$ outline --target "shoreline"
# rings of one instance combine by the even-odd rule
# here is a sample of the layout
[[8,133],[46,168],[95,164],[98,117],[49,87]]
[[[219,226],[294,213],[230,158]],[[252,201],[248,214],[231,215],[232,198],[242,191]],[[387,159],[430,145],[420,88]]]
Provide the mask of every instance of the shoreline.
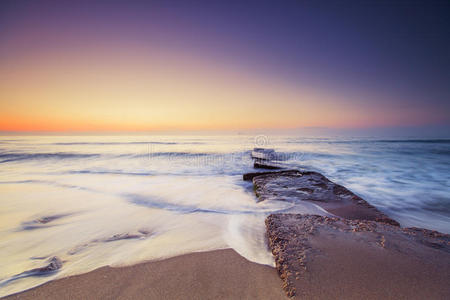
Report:
[[191,253],[161,260],[145,262],[130,266],[118,267],[105,266],[84,274],[75,275],[51,281],[27,290],[1,298],[6,300],[19,299],[178,299],[182,298],[193,299],[234,299],[238,298],[251,299],[287,299],[282,288],[282,283],[275,268],[248,261],[230,248],[226,249]]
[[[400,297],[446,299],[450,294],[447,279],[450,275],[450,235],[422,228],[402,228],[400,224],[346,188],[331,181],[320,173],[294,170],[275,171],[243,174],[243,180],[252,180],[257,202],[271,200],[292,202],[303,207],[304,212],[269,214],[265,220],[268,246],[275,260],[276,268],[249,261],[231,248],[193,253],[121,267],[104,266],[90,272],[58,279],[0,299],[185,299],[287,299],[291,298],[326,299],[337,297],[345,299],[396,299]],[[327,214],[318,216],[316,206],[321,207]]]

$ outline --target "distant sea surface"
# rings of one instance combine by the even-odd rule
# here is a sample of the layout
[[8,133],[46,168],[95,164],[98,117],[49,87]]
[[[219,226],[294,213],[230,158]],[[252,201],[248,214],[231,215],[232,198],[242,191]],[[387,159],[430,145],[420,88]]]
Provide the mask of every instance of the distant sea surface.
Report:
[[[450,140],[359,138],[306,138],[291,136],[239,136],[0,136],[0,296],[18,292],[56,278],[86,272],[105,265],[119,266],[154,259],[159,259],[190,252],[211,250],[231,247],[251,261],[273,266],[272,257],[265,244],[264,217],[273,212],[292,212],[321,213],[319,209],[296,207],[289,203],[276,201],[256,203],[251,183],[242,182],[242,173],[254,172],[250,155],[252,147],[274,148],[281,156],[285,165],[294,168],[319,171],[334,181],[345,186],[405,226],[423,227],[450,233]],[[56,255],[64,263],[59,271],[40,274],[39,270],[27,271],[47,265],[49,260]]]

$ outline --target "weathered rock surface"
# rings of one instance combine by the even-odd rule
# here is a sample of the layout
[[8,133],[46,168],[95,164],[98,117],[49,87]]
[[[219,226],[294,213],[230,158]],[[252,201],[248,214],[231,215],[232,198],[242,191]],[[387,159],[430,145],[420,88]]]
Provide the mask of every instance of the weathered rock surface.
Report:
[[[243,176],[243,180],[248,181],[253,180],[253,178],[257,176],[271,174],[275,174],[280,173],[280,171],[267,171],[265,172],[259,172],[245,173]],[[284,170],[282,172],[295,172],[298,170]]]
[[267,169],[276,170],[283,169],[283,167],[279,165],[273,163],[269,163],[264,161],[258,161],[258,160],[254,162],[254,168],[257,169]]
[[55,256],[51,258],[50,258],[47,265],[43,267],[38,268],[25,272],[28,273],[35,273],[39,275],[42,275],[46,273],[53,272],[58,270],[62,267],[63,263],[61,259],[56,256]]
[[371,221],[351,220],[312,215],[288,214],[274,214],[266,218],[266,225],[270,249],[275,257],[276,267],[283,282],[283,286],[288,296],[309,299],[436,299],[450,299],[450,286],[448,282],[450,275],[450,235],[424,229],[410,228],[402,228],[388,224]]
[[359,219],[370,220],[387,223],[395,225],[400,225],[396,221],[388,217],[367,202],[344,187],[334,183],[321,174],[316,172],[305,172],[294,170],[286,170],[288,171],[270,172],[258,175],[250,174],[244,175],[244,178],[252,178],[256,195],[259,201],[272,200],[293,202],[308,201],[313,202],[334,215],[348,219]]

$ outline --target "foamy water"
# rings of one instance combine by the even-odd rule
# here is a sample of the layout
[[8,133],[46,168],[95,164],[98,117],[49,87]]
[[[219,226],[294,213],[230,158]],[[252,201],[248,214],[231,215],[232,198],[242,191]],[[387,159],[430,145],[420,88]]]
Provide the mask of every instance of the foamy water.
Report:
[[[247,136],[201,137],[148,136],[112,137],[27,137],[2,137],[0,143],[0,296],[20,291],[56,278],[86,272],[105,265],[119,266],[155,259],[160,259],[185,253],[225,248],[232,248],[249,260],[262,264],[273,265],[273,259],[266,246],[264,220],[270,212],[301,212],[323,214],[321,210],[313,205],[295,205],[279,201],[257,203],[251,183],[242,182],[242,173],[254,171],[249,151],[257,144],[273,147],[287,159],[284,163],[289,166],[320,171],[331,179],[346,186],[406,226],[417,226],[450,232],[450,142],[445,140],[401,140],[277,137],[257,139]],[[60,271],[41,276],[20,273],[46,265],[46,261],[55,255],[64,262]]]

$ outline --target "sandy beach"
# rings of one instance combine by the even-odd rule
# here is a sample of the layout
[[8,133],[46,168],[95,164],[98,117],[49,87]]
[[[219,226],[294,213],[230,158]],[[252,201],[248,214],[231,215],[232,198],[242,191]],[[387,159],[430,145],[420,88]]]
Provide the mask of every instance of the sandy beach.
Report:
[[117,268],[103,267],[88,273],[53,281],[21,293],[9,296],[3,299],[287,299],[281,287],[281,281],[274,268],[250,262],[231,249],[221,250],[188,254],[159,261],[142,263],[137,265]]
[[297,299],[412,299],[448,299],[450,292],[448,281],[450,277],[450,236],[423,229],[404,229],[388,224],[369,221],[353,220],[307,215],[270,215],[267,219],[269,243],[274,255],[277,267],[275,268],[250,262],[231,249],[192,253],[158,261],[153,261],[125,267],[103,267],[88,273],[56,280],[17,294],[9,296],[3,299],[287,299],[291,297]]
[[450,298],[450,0],[385,1],[231,1],[180,0],[168,1],[42,0],[26,1],[0,0],[0,299],[64,300],[143,299],[220,299],[429,300]]
[[[182,173],[176,176],[123,175],[86,172],[66,175],[69,184],[62,182],[37,182],[20,181],[3,185],[5,207],[14,207],[17,212],[3,225],[6,230],[0,247],[4,252],[1,271],[0,292],[8,299],[286,299],[290,297],[297,299],[448,299],[450,295],[448,282],[450,266],[450,235],[429,229],[411,228],[388,211],[382,211],[350,190],[318,172],[297,169],[254,173],[248,162],[231,171],[242,175],[212,176],[206,174],[193,178]],[[38,208],[27,198],[28,194],[16,187],[24,183],[34,200],[40,200]],[[244,151],[241,158],[252,161]],[[164,157],[160,164],[169,163]],[[188,165],[184,157],[181,163]]]

